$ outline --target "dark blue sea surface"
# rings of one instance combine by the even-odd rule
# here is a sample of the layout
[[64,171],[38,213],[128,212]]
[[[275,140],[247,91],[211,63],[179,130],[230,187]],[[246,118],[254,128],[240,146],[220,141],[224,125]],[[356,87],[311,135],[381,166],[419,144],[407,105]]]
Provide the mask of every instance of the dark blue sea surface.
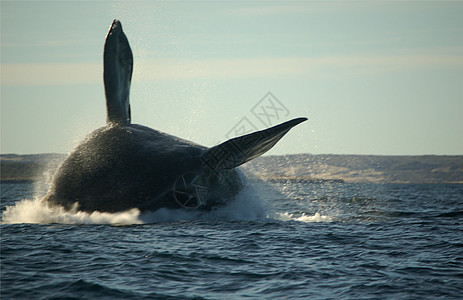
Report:
[[463,292],[463,185],[361,184],[331,183],[266,183],[257,181],[252,183],[253,190],[246,191],[230,206],[209,213],[175,210],[162,210],[152,214],[139,215],[136,210],[119,214],[90,214],[64,211],[46,206],[37,197],[37,187],[31,184],[2,184],[1,265],[1,299],[244,299],[424,299],[461,299]]

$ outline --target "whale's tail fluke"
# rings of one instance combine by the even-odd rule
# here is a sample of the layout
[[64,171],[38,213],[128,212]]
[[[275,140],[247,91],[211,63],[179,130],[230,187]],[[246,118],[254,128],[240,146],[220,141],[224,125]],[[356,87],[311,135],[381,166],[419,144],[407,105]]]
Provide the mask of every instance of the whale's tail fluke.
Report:
[[132,52],[127,39],[122,29],[121,24],[118,19],[114,20],[106,37],[104,52],[104,79],[107,110],[107,123],[122,126],[130,124],[131,120],[129,97],[133,65],[133,59]]
[[264,130],[231,139],[227,141],[209,149],[203,154],[202,159],[205,164],[212,169],[218,171],[226,169],[231,169],[236,167],[263,154],[269,150],[293,127],[307,120],[307,118],[297,118]]

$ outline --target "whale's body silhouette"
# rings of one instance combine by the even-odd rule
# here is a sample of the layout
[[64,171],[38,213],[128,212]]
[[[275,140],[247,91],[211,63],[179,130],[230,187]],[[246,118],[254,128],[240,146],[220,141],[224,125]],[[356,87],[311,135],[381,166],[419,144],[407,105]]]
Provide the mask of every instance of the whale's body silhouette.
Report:
[[297,118],[273,127],[229,140],[212,148],[207,148],[144,126],[132,124],[129,97],[133,60],[132,53],[127,39],[118,20],[114,20],[106,38],[104,54],[104,75],[107,109],[107,125],[92,132],[69,156],[57,171],[46,199],[49,203],[61,205],[70,210],[77,204],[77,210],[84,211],[118,212],[137,207],[142,211],[154,211],[160,208],[188,208],[209,209],[225,203],[240,191],[243,185],[242,177],[236,167],[264,153],[274,146],[292,127],[306,120],[306,118]]

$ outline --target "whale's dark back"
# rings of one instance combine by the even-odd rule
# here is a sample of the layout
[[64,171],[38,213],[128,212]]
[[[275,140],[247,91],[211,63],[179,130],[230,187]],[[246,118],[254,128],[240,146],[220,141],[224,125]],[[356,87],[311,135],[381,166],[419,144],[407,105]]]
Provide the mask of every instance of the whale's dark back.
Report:
[[72,208],[75,202],[79,202],[79,210],[86,211],[99,211],[116,212],[136,207],[142,210],[154,210],[161,207],[179,207],[176,202],[167,197],[177,177],[186,172],[201,172],[201,162],[200,157],[205,148],[140,125],[132,125],[101,128],[90,134],[85,141],[80,144],[57,171],[49,199],[53,203],[61,205],[68,209]]

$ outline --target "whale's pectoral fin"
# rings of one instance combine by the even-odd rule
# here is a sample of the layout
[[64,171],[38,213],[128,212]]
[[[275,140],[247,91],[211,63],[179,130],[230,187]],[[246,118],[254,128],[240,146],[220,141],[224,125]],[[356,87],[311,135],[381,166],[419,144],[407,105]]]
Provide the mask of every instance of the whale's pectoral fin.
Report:
[[122,30],[121,24],[118,20],[114,20],[107,35],[104,50],[104,79],[107,110],[107,122],[112,124],[124,126],[130,124],[131,120],[129,98],[133,64],[133,55],[126,36]]
[[267,129],[231,139],[207,150],[202,157],[204,163],[213,170],[230,169],[238,166],[263,154],[269,150],[293,127],[308,119],[306,118],[297,118],[283,123]]

